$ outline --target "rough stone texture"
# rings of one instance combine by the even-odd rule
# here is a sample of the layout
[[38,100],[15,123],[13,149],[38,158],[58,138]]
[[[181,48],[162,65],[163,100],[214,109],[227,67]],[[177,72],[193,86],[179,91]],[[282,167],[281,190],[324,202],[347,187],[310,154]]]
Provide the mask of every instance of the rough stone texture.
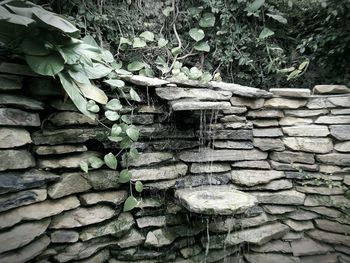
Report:
[[6,108],[0,108],[0,126],[2,125],[17,126],[33,126],[35,127],[40,126],[40,119],[38,114],[36,113],[31,113],[24,111],[16,109]]
[[83,205],[91,205],[99,203],[110,203],[115,205],[119,205],[125,201],[128,195],[127,191],[121,190],[119,191],[106,191],[102,192],[90,193],[81,194],[79,197],[80,200]]
[[325,137],[329,135],[330,134],[329,130],[327,126],[319,125],[301,125],[297,126],[289,127],[284,127],[282,128],[283,132],[289,136],[293,136],[318,137]]
[[316,262],[333,263],[338,263],[337,255],[335,254],[327,254],[325,255],[319,255],[309,256],[301,257],[300,263],[312,263]]
[[14,208],[38,202],[43,201],[47,198],[47,190],[45,189],[36,189],[32,190],[22,191],[21,192],[5,195],[1,195],[0,198],[0,212],[1,212]]
[[346,140],[350,140],[350,125],[331,125],[330,128],[330,132],[332,136],[338,140],[342,141]]
[[317,230],[316,229],[308,232],[307,233],[308,236],[319,241],[328,243],[333,245],[336,244],[348,246],[350,243],[350,236],[347,236],[339,234],[330,233],[325,231]]
[[347,236],[350,235],[350,226],[348,225],[340,224],[340,223],[324,219],[319,219],[315,220],[315,222],[316,225],[319,229],[331,232],[347,235]]
[[17,147],[28,144],[32,142],[29,132],[27,130],[18,128],[0,128],[0,149]]
[[248,112],[247,117],[253,118],[264,118],[262,119],[269,118],[280,118],[284,117],[284,113],[280,110],[274,110],[272,109],[270,110],[266,109],[268,110],[264,110],[250,111]]
[[321,109],[317,110],[286,110],[284,111],[286,116],[301,117],[311,117],[323,115],[327,114],[330,112],[326,109]]
[[347,142],[337,143],[334,147],[335,150],[339,152],[350,152],[350,141]]
[[117,243],[118,246],[122,248],[134,247],[140,245],[144,242],[145,238],[140,232],[134,229],[130,229],[132,230],[125,236],[120,239],[119,240]]
[[81,207],[70,211],[67,211],[57,216],[53,217],[52,221],[49,227],[55,229],[66,228],[73,228],[101,222],[106,220],[112,217],[116,214],[115,210],[111,208],[106,206],[97,205],[92,207],[86,208]]
[[253,146],[252,142],[248,141],[214,141],[213,144],[215,148],[219,148],[224,149],[222,148],[231,149],[253,149],[254,146]]
[[348,108],[344,109],[331,109],[331,114],[334,115],[349,115],[350,113],[350,109],[346,109]]
[[283,126],[304,125],[313,123],[313,120],[309,118],[304,118],[292,117],[286,116],[288,117],[281,118],[279,122],[280,125]]
[[314,228],[312,221],[296,221],[289,219],[287,220],[285,220],[284,223],[290,227],[293,231],[298,232],[299,232],[312,229]]
[[329,97],[326,96],[322,97],[318,97],[309,99],[308,103],[307,103],[306,107],[310,109],[320,109],[327,108],[344,107],[348,107],[348,106],[350,102],[350,96],[338,97]]
[[132,83],[139,86],[150,86],[148,87],[156,86],[160,86],[165,85],[169,83],[169,81],[156,78],[154,78],[138,75],[126,75],[122,76],[123,81],[124,80]]
[[61,175],[61,180],[58,182],[52,185],[48,188],[48,194],[52,199],[56,199],[65,196],[75,193],[83,192],[87,191],[92,187],[88,184],[87,180],[78,173],[66,173]]
[[232,164],[230,165],[234,168],[252,168],[265,169],[269,169],[271,168],[269,163],[266,161],[238,161],[240,162],[235,162]]
[[118,217],[113,220],[103,224],[86,228],[80,233],[80,239],[84,241],[107,235],[112,235],[116,237],[120,237],[127,233],[134,224],[135,222],[132,215],[129,213],[121,213]]
[[[214,249],[223,247],[224,245],[228,247],[237,245],[243,243],[247,243],[251,244],[262,245],[273,239],[281,238],[289,229],[289,227],[280,223],[271,223],[255,228],[244,230],[239,231],[225,235],[221,235],[213,236],[210,239],[209,247]],[[202,243],[207,243],[207,239],[202,239]]]
[[[10,170],[15,169],[24,169],[28,168],[36,166],[35,165],[35,160],[32,155],[28,151],[24,150],[1,150],[0,153],[0,171]],[[20,160],[22,161],[17,161]]]
[[230,161],[251,160],[261,160],[266,159],[267,155],[266,153],[256,150],[220,150],[202,149],[199,151],[186,151],[179,154],[180,159],[185,162],[199,162],[222,161]]
[[38,161],[38,167],[41,168],[49,169],[68,168],[79,168],[82,161],[88,162],[88,159],[92,157],[100,157],[100,154],[95,152],[86,152],[82,153],[78,153],[63,157],[47,158],[40,158]]
[[31,223],[27,223],[21,224],[16,226],[10,230],[2,233],[0,233],[0,241],[2,245],[0,247],[0,253],[12,250],[17,248],[22,247],[28,244],[36,238],[44,233],[50,223],[50,218],[45,220]]
[[295,208],[291,206],[273,205],[264,205],[263,207],[266,212],[270,214],[276,214],[278,215],[287,213],[292,212],[296,209]]
[[350,156],[349,154],[333,153],[328,153],[330,154],[321,155],[317,155],[316,158],[319,161],[326,164],[336,165],[349,166],[350,164]]
[[116,171],[108,170],[100,170],[96,171],[89,171],[89,173],[85,173],[81,174],[84,178],[88,180],[88,182],[92,187],[95,190],[104,190],[113,188],[117,188],[120,186],[117,179],[115,178],[119,175]]
[[33,149],[36,154],[41,155],[51,155],[62,154],[79,152],[83,152],[87,151],[87,147],[84,145],[60,145],[50,146],[46,146],[42,145],[44,146],[34,146]]
[[201,187],[193,189],[183,189],[175,191],[175,196],[179,199],[181,204],[190,211],[195,213],[217,215],[227,215],[241,213],[245,212],[248,209],[256,205],[257,201],[253,196],[244,193],[236,190],[232,187],[226,186],[211,186],[207,187]]
[[285,177],[284,173],[279,171],[249,170],[235,170],[231,172],[232,177],[232,181],[237,184],[247,186],[253,186],[261,184],[265,184],[273,180]]
[[309,153],[297,152],[291,152],[286,151],[282,152],[272,152],[269,157],[273,160],[288,163],[292,163],[296,162],[300,163],[313,164],[315,163],[314,155]]
[[0,214],[0,229],[12,226],[22,221],[38,220],[55,215],[62,213],[64,211],[76,208],[80,205],[79,201],[76,197],[72,196],[72,197],[63,198],[59,200],[49,200],[35,204],[33,204],[14,209]]
[[9,171],[0,173],[0,194],[19,191],[32,188],[44,186],[47,183],[56,181],[60,179],[60,176],[55,174],[34,169],[33,169],[22,172],[23,171]]
[[56,243],[74,243],[78,241],[79,239],[79,234],[77,231],[71,230],[59,230],[52,232],[50,236],[51,238],[51,242]]
[[274,180],[265,184],[261,184],[249,187],[240,186],[236,187],[239,189],[237,190],[250,191],[258,190],[256,191],[265,190],[275,191],[280,190],[285,190],[293,188],[293,183],[288,180],[283,179],[281,180]]
[[78,125],[96,125],[98,124],[97,120],[92,119],[88,117],[83,114],[76,112],[72,112],[66,111],[68,112],[61,112],[57,113],[49,118],[50,122],[55,125],[58,126]]
[[304,204],[305,196],[305,194],[297,192],[298,191],[292,190],[286,190],[288,191],[270,192],[272,193],[266,192],[258,192],[250,193],[257,197],[259,203],[270,204],[274,204],[295,205],[300,205]]
[[283,138],[283,141],[287,148],[288,148],[295,151],[301,151],[315,153],[327,153],[332,151],[333,149],[333,144],[331,139],[329,138],[318,138],[298,137],[285,137],[287,138]]
[[285,171],[297,171],[301,170],[308,171],[319,171],[319,165],[317,164],[311,164],[293,163],[283,163],[271,160],[270,161],[271,167],[276,170]]
[[307,101],[307,100],[288,99],[284,98],[273,98],[265,101],[264,106],[264,107],[268,108],[283,109],[297,109],[302,107],[306,105]]
[[0,77],[0,81],[1,85],[0,86],[0,90],[6,91],[19,90],[23,87],[22,86],[23,77],[19,76],[9,75],[1,74]]
[[193,173],[197,174],[200,173],[213,173],[226,172],[231,170],[231,168],[229,164],[227,163],[216,163],[206,164],[198,163],[194,163],[191,165],[190,172]]
[[216,110],[223,109],[227,109],[231,107],[231,104],[228,102],[211,102],[207,101],[203,102],[195,101],[197,100],[192,101],[185,99],[182,100],[170,101],[170,105],[173,111],[179,111],[198,110],[203,110],[218,109]]
[[278,137],[283,136],[282,130],[279,128],[263,128],[265,129],[259,128],[261,129],[254,129],[253,132],[253,136],[256,137]]
[[236,107],[237,106],[241,107],[243,106],[247,107],[251,109],[257,109],[263,107],[264,103],[264,99],[248,99],[250,98],[235,97],[235,96],[230,99],[231,104]]
[[339,115],[335,116],[322,116],[318,117],[315,121],[315,123],[320,124],[349,124],[350,122],[350,116],[346,115]]
[[256,254],[258,253],[253,254],[249,253],[251,254],[245,254],[244,256],[246,260],[250,263],[300,263],[299,258],[286,255],[275,254],[271,253],[261,254]]
[[16,107],[21,109],[38,110],[43,110],[45,106],[43,102],[28,97],[16,95],[2,94],[1,93],[0,100],[0,105],[10,106],[11,107]]
[[232,83],[219,82],[215,81],[208,82],[210,87],[215,89],[231,91],[233,94],[238,95],[243,97],[258,98],[267,98],[272,97],[272,93],[259,89],[240,85]]
[[223,113],[226,114],[241,114],[246,112],[247,110],[247,108],[243,106],[241,107],[231,107],[228,109],[223,110]]
[[350,89],[348,88],[344,85],[317,85],[313,87],[313,92],[317,94],[339,94],[350,93]]
[[279,126],[278,120],[274,119],[259,119],[252,121],[252,122],[255,128],[256,127],[262,127],[262,128],[266,127],[270,127]]
[[254,138],[254,146],[258,148],[263,151],[283,151],[286,149],[282,140],[278,138]]
[[26,246],[14,252],[5,253],[0,255],[0,261],[3,263],[24,263],[29,261],[35,257],[39,255],[47,248],[50,243],[50,238],[45,235],[43,235],[43,236]]
[[178,164],[171,165],[155,168],[133,169],[130,170],[131,174],[133,175],[132,178],[133,181],[148,181],[161,180],[174,179],[185,175],[187,171],[187,165],[186,165],[182,163],[176,163]]
[[338,187],[335,186],[331,188],[329,187],[319,187],[301,186],[296,186],[296,190],[300,192],[313,194],[326,195],[333,195],[344,194],[344,190],[342,188]]
[[304,89],[286,88],[273,88],[269,91],[274,95],[285,97],[306,98],[309,97],[311,93],[309,89]]
[[252,251],[263,253],[273,252],[282,253],[292,253],[292,249],[290,243],[281,241],[282,240],[273,240],[261,246],[251,247]]
[[138,167],[141,166],[149,166],[157,164],[168,161],[174,161],[174,157],[172,153],[160,152],[154,152],[150,153],[141,153],[139,157],[135,160],[125,160],[125,157],[123,163],[123,165],[125,168],[127,163],[129,167],[130,166]]
[[202,131],[197,131],[197,137],[201,138],[202,137],[203,137],[209,140],[217,140],[215,139],[222,140],[252,140],[253,138],[253,131],[250,129],[245,129],[231,130],[227,129],[229,130],[215,130],[200,132]]
[[216,91],[209,89],[204,89],[182,88],[175,88],[171,87],[169,88],[156,88],[156,94],[161,98],[167,100],[191,99],[202,100],[216,101],[221,100],[228,100],[232,97],[232,93],[228,91]]

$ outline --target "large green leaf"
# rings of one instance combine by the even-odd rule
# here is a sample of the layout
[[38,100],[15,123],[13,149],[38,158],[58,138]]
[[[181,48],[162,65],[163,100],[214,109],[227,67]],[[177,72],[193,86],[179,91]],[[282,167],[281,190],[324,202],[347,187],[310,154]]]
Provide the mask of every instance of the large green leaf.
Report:
[[58,74],[60,81],[64,89],[75,105],[79,110],[81,112],[92,119],[95,119],[95,114],[94,114],[88,110],[87,105],[87,101],[81,94],[78,87],[76,85],[68,74],[64,72],[62,72]]
[[262,39],[268,38],[269,37],[275,34],[274,33],[274,32],[268,28],[266,27],[265,26],[259,35],[259,38]]
[[109,153],[104,156],[104,161],[108,167],[114,170],[116,170],[117,166],[117,160],[115,156],[114,157],[113,153]]
[[29,66],[35,73],[46,76],[54,76],[60,72],[64,69],[64,61],[62,57],[61,57],[59,53],[51,53],[51,54],[44,56],[38,56],[26,55],[25,57],[26,61]]
[[121,183],[125,183],[129,182],[132,176],[132,174],[126,169],[125,169],[121,171],[119,175],[118,181]]
[[33,23],[35,23],[35,20],[31,19],[31,18],[9,12],[7,9],[2,6],[0,6],[0,21],[5,21],[9,23],[18,25],[23,26],[27,26]]
[[202,29],[196,28],[192,28],[189,32],[189,34],[191,37],[192,38],[197,42],[203,39],[205,35],[204,31]]
[[37,38],[31,37],[33,38],[25,38],[21,44],[21,46],[20,46],[23,52],[28,55],[39,56],[44,56],[50,54],[50,51],[46,48],[45,43],[43,40]]
[[68,69],[67,70],[68,74],[76,81],[80,83],[89,84],[91,84],[89,79],[85,72],[84,72],[82,67],[79,65],[80,66],[75,66]]
[[215,24],[215,18],[214,14],[210,13],[204,13],[199,22],[199,25],[204,28],[211,27],[213,27]]
[[138,140],[139,134],[139,130],[135,127],[137,126],[131,125],[126,131],[126,133],[131,140],[136,141]]
[[132,196],[129,196],[126,200],[124,204],[123,211],[126,212],[131,210],[137,206],[138,202],[136,198]]
[[129,72],[130,71],[133,72],[138,71],[145,67],[145,64],[143,62],[137,61],[135,61],[129,64],[128,64],[127,68]]
[[198,51],[208,52],[210,51],[210,47],[208,43],[203,41],[201,42],[199,42],[195,44],[194,49]]
[[99,79],[105,77],[113,70],[100,63],[93,63],[93,65],[92,67],[88,65],[84,65],[84,69],[90,80],[91,79]]
[[119,88],[123,88],[125,85],[124,81],[116,79],[110,79],[102,81],[104,82],[111,86],[113,88],[111,89]]
[[265,2],[265,0],[255,0],[255,1],[248,5],[246,10],[251,13],[254,13],[260,9],[260,7],[262,7]]
[[79,83],[77,81],[76,83],[84,97],[91,99],[101,104],[106,104],[108,100],[108,98],[104,91],[92,84]]
[[141,37],[147,41],[151,42],[154,41],[154,35],[153,33],[149,31],[146,31],[142,33],[141,32],[140,37]]
[[69,34],[78,32],[79,30],[74,26],[67,20],[55,14],[40,8],[33,7],[33,12],[34,18],[36,18],[44,24],[50,27],[52,27],[59,30]]

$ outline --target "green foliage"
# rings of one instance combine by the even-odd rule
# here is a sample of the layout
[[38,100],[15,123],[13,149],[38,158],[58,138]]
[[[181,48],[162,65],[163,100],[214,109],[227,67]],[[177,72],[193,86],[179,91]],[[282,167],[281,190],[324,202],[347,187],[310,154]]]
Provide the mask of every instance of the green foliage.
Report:
[[[350,2],[346,0],[333,1],[325,0],[211,0],[175,1],[175,9],[170,1],[150,1],[142,2],[142,12],[137,1],[128,4],[121,0],[100,3],[92,0],[86,0],[82,6],[79,0],[64,0],[64,5],[52,0],[53,7],[74,17],[81,29],[90,32],[104,44],[115,50],[117,59],[127,65],[136,61],[145,65],[133,70],[149,76],[150,70],[157,76],[172,76],[184,79],[189,78],[186,69],[173,72],[175,60],[183,63],[184,68],[196,67],[203,72],[218,72],[225,80],[265,88],[284,85],[300,87],[309,87],[318,83],[346,83],[350,78],[347,64],[350,42],[350,27],[346,24],[350,19]],[[309,61],[308,67],[299,72],[288,71],[292,66],[296,69],[305,61]],[[141,35],[145,32],[153,32],[154,41],[147,41],[147,34]],[[143,43],[137,47],[132,47],[137,38]]]

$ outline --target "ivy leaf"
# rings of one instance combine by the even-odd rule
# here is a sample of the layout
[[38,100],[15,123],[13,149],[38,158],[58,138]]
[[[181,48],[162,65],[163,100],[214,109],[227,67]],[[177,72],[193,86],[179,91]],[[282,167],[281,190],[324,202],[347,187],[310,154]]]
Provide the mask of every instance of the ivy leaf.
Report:
[[194,39],[197,42],[201,40],[205,37],[205,34],[203,30],[198,28],[192,28],[189,32],[189,34],[193,40]]
[[124,138],[123,137],[115,136],[108,136],[108,138],[110,141],[117,142],[117,143],[122,141]]
[[111,129],[111,136],[117,136],[121,134],[122,133],[122,129],[118,124],[114,124]]
[[89,100],[87,104],[87,110],[91,112],[95,113],[99,112],[100,108],[99,107],[96,103],[95,101],[91,100]]
[[161,48],[167,45],[169,41],[163,38],[160,38],[158,41],[158,47]]
[[116,79],[107,79],[109,80],[104,80],[103,82],[111,86],[112,88],[112,90],[116,88],[123,88],[125,85],[124,81]]
[[138,140],[139,135],[139,131],[135,126],[131,125],[126,131],[126,133],[131,140],[136,141]]
[[199,25],[204,28],[211,27],[213,27],[215,24],[215,18],[214,14],[210,13],[204,13],[199,22]]
[[146,41],[150,42],[154,41],[154,35],[153,33],[149,31],[146,31],[142,33],[141,32],[140,37],[141,37],[145,39]]
[[95,156],[91,157],[88,160],[92,168],[93,168],[97,169],[103,166],[104,164],[103,160],[102,160],[99,158]]
[[171,7],[167,7],[163,9],[162,12],[164,15],[164,16],[168,17],[169,16],[171,12],[173,12],[174,9]]
[[129,155],[131,159],[135,160],[139,158],[140,156],[140,155],[136,148],[131,148],[129,152]]
[[194,80],[199,79],[202,75],[203,74],[201,70],[200,70],[196,67],[192,67],[190,70],[190,72],[189,77]]
[[277,21],[283,24],[287,24],[287,19],[281,16],[282,15],[275,14],[271,14],[269,13],[266,15]]
[[208,52],[210,51],[210,47],[208,43],[203,41],[201,42],[199,42],[195,44],[194,49],[198,51]]
[[259,36],[260,39],[264,39],[270,37],[270,36],[274,35],[274,32],[268,28],[266,27],[264,27]]
[[141,99],[134,89],[132,87],[130,90],[130,95],[132,100],[139,102],[141,101]]
[[120,45],[125,44],[132,46],[131,45],[133,44],[132,41],[131,41],[127,38],[121,37],[119,43]]
[[126,124],[131,124],[132,123],[130,119],[127,115],[123,115],[121,118],[122,121]]
[[116,112],[115,111],[111,111],[107,110],[105,113],[106,118],[111,121],[115,121],[119,119],[120,115]]
[[126,169],[125,169],[121,171],[119,175],[118,181],[121,183],[125,183],[129,182],[132,176],[132,174]]
[[137,181],[135,184],[135,190],[138,192],[142,192],[143,190],[143,185],[141,181]]
[[60,54],[55,52],[50,54],[46,56],[38,56],[26,55],[25,58],[26,61],[29,66],[35,73],[46,76],[54,76],[60,72],[64,69],[64,60],[60,55]]
[[254,13],[260,9],[265,2],[265,0],[256,0],[248,6],[247,5],[247,9],[246,10],[250,13]]
[[205,72],[202,76],[201,79],[201,83],[205,84],[209,82],[212,78],[212,76],[209,72]]
[[111,153],[109,153],[104,156],[104,161],[108,167],[114,170],[116,170],[117,166],[117,160],[115,156]]
[[117,99],[113,99],[111,100],[106,104],[106,108],[109,110],[118,111],[116,110],[121,110],[122,108],[122,106],[119,100]]
[[123,211],[125,212],[129,211],[133,209],[137,206],[138,202],[136,198],[132,196],[129,196],[126,200],[124,204]]
[[143,62],[137,61],[135,61],[129,64],[128,64],[127,68],[129,72],[130,71],[133,72],[138,71],[145,67],[145,64]]
[[135,38],[134,38],[132,46],[134,47],[132,48],[142,48],[148,45],[147,44],[143,39],[142,39],[137,37]]
[[88,173],[88,163],[84,161],[81,161],[79,165],[80,165],[81,170],[85,172],[86,173]]

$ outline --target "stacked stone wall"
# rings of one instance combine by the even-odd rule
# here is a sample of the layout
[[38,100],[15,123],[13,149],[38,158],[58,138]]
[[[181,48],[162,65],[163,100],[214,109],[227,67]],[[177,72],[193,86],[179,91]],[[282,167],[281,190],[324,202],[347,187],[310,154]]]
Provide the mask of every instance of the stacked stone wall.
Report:
[[102,156],[108,152],[118,153],[119,149],[105,139],[107,132],[101,125],[79,113],[69,101],[64,102],[60,93],[46,80],[21,78],[17,76],[0,75],[0,262],[108,262],[112,263],[133,262],[145,263],[162,262],[236,262],[265,263],[350,262],[350,202],[349,198],[350,174],[350,92],[345,86],[316,86],[312,91],[299,89],[273,89],[269,92],[227,83],[211,82],[204,84],[188,81],[150,79],[139,76],[123,76],[124,80],[139,92],[143,100],[136,105],[126,105],[120,114],[127,115],[140,130],[141,138],[135,145],[141,153],[140,159],[127,163],[119,156],[119,170],[128,166],[133,175],[132,182],[141,181],[144,185],[144,192],[134,194],[140,201],[137,208],[129,212],[122,212],[123,203],[129,194],[129,185],[118,184],[118,174],[105,167],[84,173],[79,168],[80,162],[94,156]]

